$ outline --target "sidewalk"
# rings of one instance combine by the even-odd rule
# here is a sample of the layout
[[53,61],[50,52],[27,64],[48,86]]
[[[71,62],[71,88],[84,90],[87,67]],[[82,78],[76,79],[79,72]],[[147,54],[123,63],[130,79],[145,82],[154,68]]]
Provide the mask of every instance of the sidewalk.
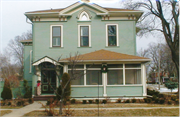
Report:
[[38,110],[43,106],[39,103],[37,102],[40,102],[44,104],[47,102],[45,101],[34,101],[34,103],[26,106],[19,109],[0,109],[1,110],[12,110],[12,112],[1,117],[20,117],[27,113],[28,113],[35,110]]

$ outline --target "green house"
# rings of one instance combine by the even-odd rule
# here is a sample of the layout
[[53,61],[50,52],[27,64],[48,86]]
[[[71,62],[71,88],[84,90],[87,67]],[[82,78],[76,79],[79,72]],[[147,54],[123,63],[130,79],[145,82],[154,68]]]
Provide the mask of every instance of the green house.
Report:
[[96,98],[98,97],[103,98],[107,97],[114,98],[118,98],[122,96],[129,97],[143,97],[147,95],[146,90],[146,74],[145,63],[150,61],[150,59],[136,56],[136,23],[143,13],[142,11],[134,10],[111,8],[105,8],[93,3],[91,3],[87,0],[82,0],[71,5],[65,8],[45,10],[40,11],[26,12],[25,16],[31,21],[33,37],[32,40],[28,40],[22,41],[24,48],[24,78],[30,82],[32,82],[32,88],[33,96],[40,96],[55,95],[55,94],[52,88],[57,88],[59,85],[59,78],[65,71],[71,75],[72,68],[68,61],[76,58],[75,53],[79,52],[81,60],[77,62],[75,72],[82,74],[80,78],[74,79],[71,82],[71,97],[79,99]]

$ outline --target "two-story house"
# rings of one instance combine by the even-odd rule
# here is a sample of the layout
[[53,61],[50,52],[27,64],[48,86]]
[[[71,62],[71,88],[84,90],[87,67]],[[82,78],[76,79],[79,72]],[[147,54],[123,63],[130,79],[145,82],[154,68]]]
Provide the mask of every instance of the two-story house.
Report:
[[[76,98],[85,98],[92,97],[90,98],[105,97],[118,98],[119,96],[140,97],[146,96],[146,74],[145,63],[151,60],[150,59],[136,56],[136,23],[143,13],[142,11],[134,10],[111,8],[105,8],[93,3],[91,3],[87,0],[82,0],[71,5],[65,8],[45,10],[40,11],[26,12],[25,15],[32,23],[32,27],[33,39],[22,41],[24,45],[24,78],[32,83],[32,88],[33,96],[35,96],[37,92],[37,81],[41,82],[39,95],[54,95],[51,85],[55,88],[59,86],[58,77],[56,73],[61,74],[71,71],[71,67],[68,66],[68,59],[70,52],[73,56],[75,52],[79,52],[81,57],[82,62],[78,65],[76,70],[83,74],[82,78],[71,81],[71,97]],[[47,77],[44,77],[42,71],[45,71]],[[102,65],[107,71],[102,72]],[[50,80],[51,86],[47,85]],[[60,60],[57,59],[61,56]],[[88,68],[91,64],[92,66]]]

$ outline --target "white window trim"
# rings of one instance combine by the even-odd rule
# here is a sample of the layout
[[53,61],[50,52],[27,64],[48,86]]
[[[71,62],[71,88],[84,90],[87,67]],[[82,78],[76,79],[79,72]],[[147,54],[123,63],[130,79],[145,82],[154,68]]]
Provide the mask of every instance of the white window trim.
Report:
[[84,24],[81,24],[83,25],[78,25],[78,47],[82,47],[80,45],[80,27],[83,26],[88,26],[89,28],[89,47],[91,47],[91,25],[87,24],[88,25]]
[[[79,21],[90,21],[90,18],[87,12],[85,11],[84,11],[80,14]],[[88,20],[82,20],[82,18],[84,14],[86,15],[87,19]]]
[[54,47],[52,45],[52,27],[55,26],[60,26],[61,28],[61,43],[60,47],[63,47],[63,25],[51,25],[50,28],[50,47]]
[[[118,28],[118,24],[106,24],[106,47],[111,47],[111,46],[108,46],[108,27],[109,25],[116,25],[116,33],[117,35],[116,35],[116,41],[117,43],[116,46],[119,46],[119,30],[118,30],[119,28]],[[114,47],[112,46],[112,47]]]

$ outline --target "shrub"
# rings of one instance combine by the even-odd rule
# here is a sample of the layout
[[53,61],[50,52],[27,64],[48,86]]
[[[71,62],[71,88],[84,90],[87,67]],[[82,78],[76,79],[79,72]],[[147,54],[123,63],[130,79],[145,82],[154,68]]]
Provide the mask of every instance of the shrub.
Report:
[[154,102],[157,97],[156,95],[153,95],[152,99]]
[[104,99],[102,102],[102,103],[106,104],[107,102],[108,101]]
[[34,102],[34,99],[33,98],[29,98],[28,102],[30,103],[30,104]]
[[171,96],[171,100],[175,101],[176,100],[176,96]]
[[159,94],[159,96],[157,97],[161,98],[165,98],[165,95],[163,94]]
[[17,106],[21,106],[21,101],[18,101],[17,104]]
[[159,101],[160,104],[164,104],[165,103],[165,99],[161,98]]
[[21,100],[21,105],[24,105],[25,101],[23,100]]
[[130,103],[130,100],[126,100],[125,103]]
[[88,100],[89,104],[92,104],[93,100]]
[[26,81],[25,79],[23,84],[25,91],[24,98],[31,98],[32,96],[32,91],[31,91],[29,86],[28,85],[27,79]]
[[11,106],[11,102],[8,102],[8,106]]
[[71,104],[75,104],[76,100],[74,99],[72,99],[71,102]]
[[145,103],[151,103],[152,101],[152,99],[150,98],[144,98]]
[[86,104],[88,102],[85,100],[83,100],[83,104]]
[[119,99],[121,98],[117,99],[117,103],[121,103],[121,99]]
[[147,89],[147,95],[152,95],[150,96],[156,95],[158,98],[159,92],[158,91],[152,90]]
[[159,98],[156,98],[155,101],[155,103],[159,103]]
[[8,79],[5,79],[3,90],[1,93],[1,98],[3,98],[3,100],[10,99],[12,99],[12,92],[9,81]]
[[168,104],[172,104],[172,101],[170,100],[168,100]]
[[95,100],[96,104],[99,104],[99,99],[97,99]]
[[175,102],[177,104],[179,104],[179,99],[176,99]]
[[135,103],[136,101],[136,99],[132,99],[132,103]]

